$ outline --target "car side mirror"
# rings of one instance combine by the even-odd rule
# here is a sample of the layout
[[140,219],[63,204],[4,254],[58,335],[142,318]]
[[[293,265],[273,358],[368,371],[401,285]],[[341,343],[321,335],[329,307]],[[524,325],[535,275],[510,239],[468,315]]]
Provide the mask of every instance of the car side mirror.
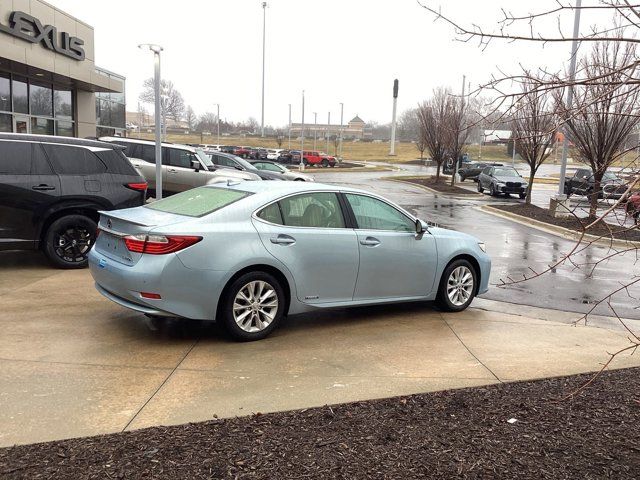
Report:
[[201,166],[200,162],[197,160],[191,160],[191,167],[197,172],[200,170]]
[[415,228],[417,236],[426,232],[426,226],[420,219],[416,219],[415,224]]

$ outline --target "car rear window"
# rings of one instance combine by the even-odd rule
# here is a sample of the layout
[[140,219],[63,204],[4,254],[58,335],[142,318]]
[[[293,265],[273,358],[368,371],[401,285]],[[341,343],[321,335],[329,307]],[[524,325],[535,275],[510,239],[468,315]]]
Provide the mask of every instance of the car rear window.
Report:
[[193,217],[201,217],[208,214],[225,207],[241,199],[250,195],[252,193],[222,188],[208,187],[201,187],[183,192],[149,204],[144,207],[164,212]]

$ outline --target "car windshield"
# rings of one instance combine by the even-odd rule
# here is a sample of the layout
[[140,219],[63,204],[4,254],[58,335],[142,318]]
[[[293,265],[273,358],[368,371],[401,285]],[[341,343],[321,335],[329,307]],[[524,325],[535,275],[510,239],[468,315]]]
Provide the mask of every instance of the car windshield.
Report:
[[194,217],[201,217],[208,214],[225,207],[241,199],[250,195],[252,193],[215,187],[198,187],[151,203],[143,207],[172,214]]
[[207,154],[201,149],[196,149],[195,153],[205,166],[209,167],[214,165],[211,159],[211,156]]
[[603,176],[603,180],[618,180],[619,177],[615,174],[610,172],[606,172]]
[[511,168],[497,168],[493,171],[495,176],[510,177],[518,177],[520,176],[518,172],[515,169]]

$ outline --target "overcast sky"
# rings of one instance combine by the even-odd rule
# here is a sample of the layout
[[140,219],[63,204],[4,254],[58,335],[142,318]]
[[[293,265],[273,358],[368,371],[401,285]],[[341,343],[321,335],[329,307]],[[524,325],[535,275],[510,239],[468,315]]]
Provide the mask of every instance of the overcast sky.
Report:
[[[464,73],[474,87],[487,80],[498,69],[516,72],[520,63],[528,67],[546,66],[556,70],[569,55],[570,44],[564,43],[550,46],[497,42],[484,52],[475,44],[458,42],[451,27],[437,21],[414,0],[268,0],[267,16],[265,124],[279,126],[288,124],[288,103],[293,104],[293,121],[300,121],[301,90],[306,92],[305,121],[313,121],[313,112],[318,112],[318,122],[325,122],[329,110],[334,124],[339,120],[339,103],[344,102],[345,122],[357,114],[367,121],[389,122],[391,114],[391,97],[393,78],[400,80],[399,111],[412,107],[429,95],[433,88],[442,85],[460,90]],[[108,0],[48,0],[54,5],[95,27],[96,64],[126,76],[128,111],[136,111],[142,81],[153,74],[152,54],[137,48],[139,43],[157,43],[163,46],[162,75],[173,82],[196,112],[215,111],[214,103],[221,103],[221,118],[238,121],[253,116],[260,122],[262,51],[262,2],[258,0]],[[539,0],[534,4],[511,0],[424,0],[463,23],[477,22],[493,27],[501,16],[500,8],[505,7],[519,13],[556,5],[555,0]],[[571,15],[562,20],[567,32],[571,30]],[[549,22],[548,29],[557,30],[556,22]],[[591,19],[582,22],[585,32]]]

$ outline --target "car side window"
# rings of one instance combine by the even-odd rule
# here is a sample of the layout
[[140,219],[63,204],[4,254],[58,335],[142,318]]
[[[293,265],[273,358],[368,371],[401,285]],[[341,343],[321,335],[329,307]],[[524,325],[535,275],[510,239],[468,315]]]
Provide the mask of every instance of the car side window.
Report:
[[[142,144],[144,145],[140,145],[140,149],[136,151],[137,155],[137,157],[147,162],[155,164],[155,145],[148,145]],[[162,154],[162,163],[167,164],[165,151],[163,149]],[[130,155],[135,157],[136,155]]]
[[280,209],[277,203],[274,203],[262,209],[257,215],[261,219],[274,224],[283,225],[283,221]]
[[48,144],[43,147],[52,164],[54,169],[58,174],[77,175],[87,175],[103,173],[107,171],[106,165],[94,154],[85,148],[65,145],[54,145]]
[[217,156],[217,158],[216,163],[222,166],[235,168],[236,165],[235,162],[227,157],[223,156]]
[[0,141],[0,175],[28,175],[31,173],[32,153],[32,144],[25,142]]
[[186,150],[179,149],[173,148],[168,149],[169,152],[168,165],[176,167],[185,168],[191,168],[191,160],[197,160],[194,154]]
[[344,219],[338,198],[336,194],[332,192],[318,192],[297,195],[283,199],[279,202],[284,226],[304,227],[327,228],[344,228],[345,224]]
[[490,175],[491,171],[491,167],[485,167],[482,172],[482,173],[486,175]]
[[403,232],[415,232],[415,223],[409,218],[390,205],[380,200],[368,196],[353,194],[345,194],[347,200],[353,211],[359,229],[383,230]]

